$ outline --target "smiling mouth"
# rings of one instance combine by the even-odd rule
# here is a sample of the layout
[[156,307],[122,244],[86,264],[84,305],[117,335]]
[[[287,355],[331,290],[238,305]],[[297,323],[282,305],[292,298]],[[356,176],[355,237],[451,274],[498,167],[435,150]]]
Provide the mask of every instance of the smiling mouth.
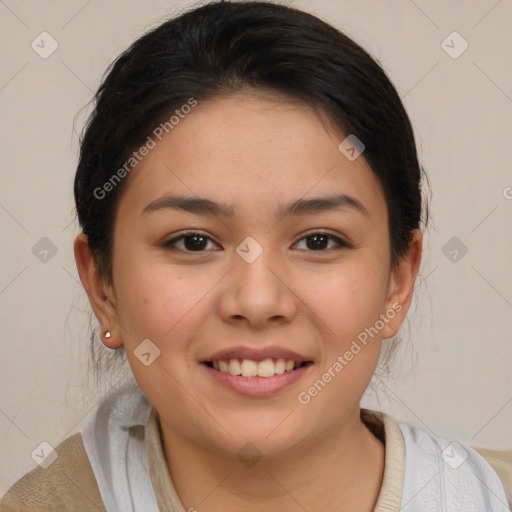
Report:
[[271,377],[296,370],[305,366],[312,364],[312,361],[304,361],[298,362],[293,360],[277,359],[268,358],[260,361],[256,361],[248,359],[233,358],[228,360],[204,361],[203,364],[222,373],[230,374],[235,376],[250,377]]

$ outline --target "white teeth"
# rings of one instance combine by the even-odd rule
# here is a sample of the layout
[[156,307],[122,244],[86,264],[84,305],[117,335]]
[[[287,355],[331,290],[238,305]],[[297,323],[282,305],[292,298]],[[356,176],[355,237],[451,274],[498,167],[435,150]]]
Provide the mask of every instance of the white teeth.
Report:
[[275,363],[275,373],[277,374],[281,374],[285,372],[285,360],[283,359],[277,359]]
[[231,359],[229,363],[229,373],[233,375],[241,375],[242,371],[240,363],[238,359]]
[[275,367],[273,362],[272,359],[267,359],[260,362],[259,362],[257,370],[257,375],[261,377],[269,377],[274,375],[275,373]]
[[241,365],[241,372],[242,376],[246,377],[250,377],[255,376],[258,374],[258,363],[254,361],[246,359],[243,359]]
[[240,375],[244,377],[252,377],[256,376],[263,377],[270,377],[284,373],[286,371],[292,371],[296,366],[300,366],[300,362],[296,364],[293,360],[276,359],[274,360],[269,358],[259,362],[248,359],[241,359],[233,358],[228,361],[226,360],[212,361],[214,369],[224,373],[229,373],[236,376]]

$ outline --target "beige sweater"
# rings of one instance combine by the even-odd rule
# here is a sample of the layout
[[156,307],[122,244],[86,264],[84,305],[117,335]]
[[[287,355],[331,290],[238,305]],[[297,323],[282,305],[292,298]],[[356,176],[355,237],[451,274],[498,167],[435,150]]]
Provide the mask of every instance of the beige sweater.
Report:
[[[13,485],[0,502],[0,512],[106,512],[93,471],[83,444],[81,434],[77,433],[67,438],[55,448],[59,457],[46,469],[38,467],[24,476]],[[361,409],[361,418],[375,436],[383,441],[386,447],[384,477],[378,500],[374,512],[400,512],[405,455],[403,438],[397,423],[388,416],[372,411]],[[160,512],[186,512],[180,501],[171,479],[166,463],[161,442],[160,427],[157,410],[153,409],[147,425],[147,446],[150,474]],[[506,491],[508,501],[512,504],[512,452],[495,451],[473,447],[488,461],[500,478]]]

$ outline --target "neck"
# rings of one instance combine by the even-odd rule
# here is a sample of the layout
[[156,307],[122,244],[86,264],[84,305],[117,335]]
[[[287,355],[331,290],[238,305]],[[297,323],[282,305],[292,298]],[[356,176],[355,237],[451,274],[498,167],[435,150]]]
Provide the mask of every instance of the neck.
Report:
[[229,510],[235,512],[249,510],[256,512],[278,509],[282,512],[295,512],[301,508],[310,512],[324,510],[349,510],[353,512],[369,512],[373,510],[379,494],[383,478],[385,449],[383,443],[375,437],[361,421],[358,408],[350,418],[314,443],[307,443],[284,454],[273,456],[264,456],[258,460],[246,461],[245,465],[235,456],[224,456],[210,452],[187,439],[179,436],[161,422],[162,439],[166,460],[173,483],[186,511],[215,512]]

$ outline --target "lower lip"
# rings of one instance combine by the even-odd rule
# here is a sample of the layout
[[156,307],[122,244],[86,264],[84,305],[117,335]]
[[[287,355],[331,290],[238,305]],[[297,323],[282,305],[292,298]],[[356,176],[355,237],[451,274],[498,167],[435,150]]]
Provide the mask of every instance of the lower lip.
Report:
[[204,364],[200,364],[216,381],[226,387],[243,395],[256,397],[271,395],[291,385],[301,379],[313,364],[310,363],[295,370],[285,372],[281,374],[270,377],[245,377],[219,371]]

